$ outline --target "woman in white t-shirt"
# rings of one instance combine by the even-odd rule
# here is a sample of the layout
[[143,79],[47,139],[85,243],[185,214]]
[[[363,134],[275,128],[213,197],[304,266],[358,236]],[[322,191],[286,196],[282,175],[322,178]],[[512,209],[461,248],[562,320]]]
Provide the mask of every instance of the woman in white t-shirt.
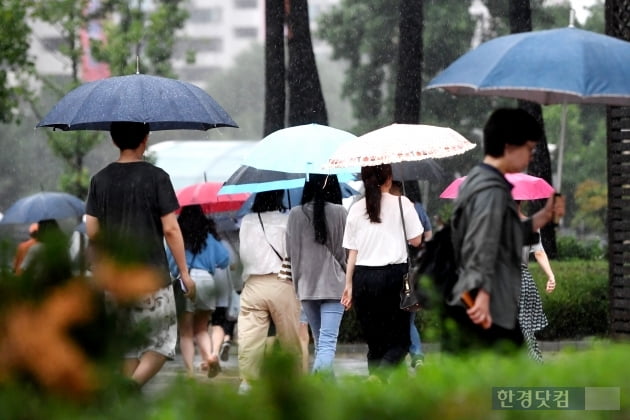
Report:
[[292,281],[278,278],[283,259],[286,255],[286,230],[288,214],[282,204],[283,190],[276,190],[257,193],[250,213],[242,218],[240,230],[240,256],[243,267],[243,277],[244,285],[240,297],[240,311],[238,317],[238,356],[241,380],[240,391],[245,393],[250,387],[251,382],[259,378],[269,328],[272,321],[275,326],[279,344],[286,350],[293,352],[298,356],[296,360],[301,360],[301,349],[298,330],[300,311],[300,307]]
[[[409,322],[409,313],[400,309],[400,292],[402,285],[402,279],[407,270],[407,243],[416,246],[420,245],[424,230],[412,202],[404,196],[400,198],[389,193],[392,182],[392,165],[364,166],[361,170],[361,176],[365,189],[365,197],[353,204],[349,211],[344,234],[343,245],[348,251],[346,283],[341,302],[347,309],[354,306],[368,346],[368,367],[370,374],[383,375],[383,368],[390,368],[402,363],[410,347]],[[404,238],[400,204],[407,234]]]

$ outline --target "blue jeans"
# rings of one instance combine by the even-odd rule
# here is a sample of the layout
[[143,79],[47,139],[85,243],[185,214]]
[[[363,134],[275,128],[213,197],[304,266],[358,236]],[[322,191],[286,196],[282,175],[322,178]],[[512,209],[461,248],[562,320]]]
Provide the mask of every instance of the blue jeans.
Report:
[[312,369],[313,372],[324,370],[332,371],[334,359],[336,351],[337,341],[341,320],[345,309],[339,300],[302,300],[302,307],[307,317],[314,338],[315,348],[315,352],[314,363]]
[[411,344],[409,350],[410,356],[418,356],[422,357],[423,355],[421,340],[419,332],[415,324],[415,313],[411,312],[410,316],[411,320],[410,325],[410,334]]

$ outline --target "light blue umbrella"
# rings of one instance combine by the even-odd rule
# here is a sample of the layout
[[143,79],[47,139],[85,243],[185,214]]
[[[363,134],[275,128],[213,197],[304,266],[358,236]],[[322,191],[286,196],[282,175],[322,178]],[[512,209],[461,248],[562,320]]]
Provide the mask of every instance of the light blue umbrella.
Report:
[[499,37],[488,41],[460,57],[428,83],[426,89],[441,88],[453,94],[461,94],[508,97],[536,102],[542,105],[572,103],[595,103],[624,106],[630,104],[630,42],[604,35],[571,27],[566,28],[526,32]]
[[453,94],[509,97],[535,102],[543,105],[562,104],[563,108],[559,148],[557,190],[560,191],[566,120],[566,104],[600,104],[630,106],[630,43],[613,37],[579,29],[570,26],[566,28],[520,33],[499,37],[486,42],[460,57],[428,83],[426,89],[441,88]]
[[359,168],[330,169],[323,169],[329,158],[340,145],[357,137],[355,135],[346,131],[327,126],[316,124],[307,124],[278,130],[268,135],[255,145],[245,159],[243,164],[254,168],[281,172],[306,174],[311,173],[335,174],[353,172],[358,172]]

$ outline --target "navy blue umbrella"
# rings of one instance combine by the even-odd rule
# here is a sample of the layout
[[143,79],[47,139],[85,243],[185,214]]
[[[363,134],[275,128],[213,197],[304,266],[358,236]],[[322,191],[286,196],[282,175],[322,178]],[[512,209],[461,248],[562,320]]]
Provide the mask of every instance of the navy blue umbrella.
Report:
[[393,179],[401,181],[424,180],[434,182],[442,181],[447,176],[441,165],[437,163],[434,159],[424,159],[426,160],[416,161],[398,162],[392,164]]
[[31,223],[50,219],[81,218],[85,212],[85,205],[83,201],[76,197],[70,194],[61,192],[41,192],[20,199],[17,201],[6,210],[0,224],[14,224]]
[[113,121],[127,121],[148,123],[151,131],[182,129],[205,130],[218,127],[238,127],[225,110],[206,92],[193,84],[169,78],[139,74],[108,78],[84,84],[67,93],[37,125],[37,127],[51,127],[66,130],[97,130],[108,131]]

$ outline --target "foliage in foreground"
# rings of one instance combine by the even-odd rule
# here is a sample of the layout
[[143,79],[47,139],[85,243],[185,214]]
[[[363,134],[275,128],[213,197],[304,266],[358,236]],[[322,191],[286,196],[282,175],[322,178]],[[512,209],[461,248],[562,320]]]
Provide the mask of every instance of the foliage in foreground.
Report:
[[550,294],[544,292],[547,279],[540,267],[534,263],[530,264],[530,269],[541,294],[544,310],[550,323],[538,336],[543,339],[551,340],[579,338],[587,336],[603,336],[609,333],[609,266],[607,261],[595,261],[572,260],[568,261],[551,261],[556,280],[556,290]]
[[[299,376],[288,367],[290,363],[286,358],[276,357],[268,360],[266,374],[247,395],[238,395],[235,385],[203,383],[179,377],[162,394],[142,397],[125,392],[122,386],[90,403],[77,404],[38,393],[26,386],[14,385],[0,387],[0,405],[5,419],[37,418],[56,419],[154,419],[158,420],[207,418],[211,413],[214,418],[239,419],[366,419],[435,418],[444,419],[505,419],[538,418],[623,419],[630,413],[630,401],[624,397],[630,386],[630,380],[624,368],[630,347],[627,343],[594,343],[591,349],[582,351],[566,350],[553,356],[543,365],[536,364],[522,354],[510,358],[489,353],[466,357],[455,357],[442,354],[430,354],[424,367],[414,375],[403,369],[394,372],[388,381],[382,382],[359,376],[339,376],[336,381],[312,376]],[[492,410],[492,387],[611,387],[620,389],[621,411]]]

